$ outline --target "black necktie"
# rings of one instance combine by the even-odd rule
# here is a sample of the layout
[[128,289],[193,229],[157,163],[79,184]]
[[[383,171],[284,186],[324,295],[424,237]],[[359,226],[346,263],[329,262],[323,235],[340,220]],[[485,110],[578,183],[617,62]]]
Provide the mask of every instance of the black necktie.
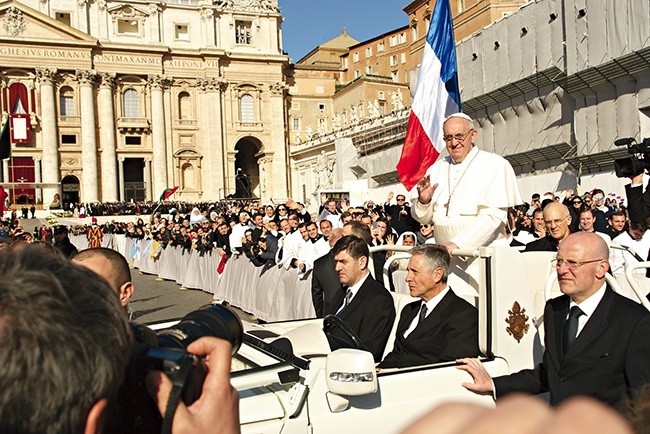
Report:
[[353,294],[351,290],[350,290],[348,286],[346,289],[346,293],[345,297],[343,301],[343,305],[342,306],[337,313],[339,313],[346,308],[347,305],[349,304],[353,297]]
[[584,312],[577,306],[573,306],[570,310],[569,315],[563,326],[563,351],[565,355],[570,346],[575,340],[577,336],[578,328],[578,322],[580,316],[584,315]]
[[419,314],[418,324],[416,325],[419,325],[425,320],[427,312],[427,305],[424,303],[422,303]]

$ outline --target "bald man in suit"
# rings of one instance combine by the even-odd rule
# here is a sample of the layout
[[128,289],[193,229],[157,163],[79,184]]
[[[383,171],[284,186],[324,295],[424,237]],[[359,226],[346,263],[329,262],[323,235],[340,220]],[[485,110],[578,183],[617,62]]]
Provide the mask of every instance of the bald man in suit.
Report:
[[580,232],[570,235],[560,243],[556,258],[556,268],[560,289],[563,295],[547,302],[544,314],[545,340],[545,351],[542,362],[535,368],[492,379],[478,359],[462,359],[459,368],[471,373],[474,383],[462,383],[466,388],[477,393],[493,393],[497,399],[512,392],[522,392],[535,394],[549,392],[551,404],[556,405],[568,398],[577,395],[590,396],[619,409],[636,389],[650,382],[650,312],[637,303],[615,293],[606,285],[605,276],[609,268],[607,245],[601,237],[593,233]]

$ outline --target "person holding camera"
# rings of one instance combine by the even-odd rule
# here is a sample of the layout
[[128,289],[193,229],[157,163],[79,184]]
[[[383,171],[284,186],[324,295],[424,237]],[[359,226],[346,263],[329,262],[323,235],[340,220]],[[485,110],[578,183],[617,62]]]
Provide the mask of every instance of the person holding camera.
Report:
[[[99,433],[103,431],[108,405],[122,385],[133,344],[133,337],[117,296],[104,279],[99,279],[89,270],[74,264],[40,245],[25,245],[20,249],[0,250],[0,362],[3,368],[0,377],[0,432]],[[202,337],[187,346],[187,350],[204,359],[207,372],[199,398],[190,405],[179,402],[172,419],[171,433],[239,433],[238,395],[229,382],[232,343],[213,337]],[[165,413],[172,382],[163,372],[151,371],[146,375],[146,386],[161,415]]]

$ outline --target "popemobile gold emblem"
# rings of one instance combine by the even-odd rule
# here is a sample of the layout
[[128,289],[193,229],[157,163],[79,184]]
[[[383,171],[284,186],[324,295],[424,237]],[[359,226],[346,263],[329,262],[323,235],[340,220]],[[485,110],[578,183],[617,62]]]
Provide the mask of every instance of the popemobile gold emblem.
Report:
[[508,334],[513,336],[517,340],[518,344],[522,338],[523,338],[524,334],[528,332],[529,328],[529,324],[527,324],[529,317],[525,314],[526,310],[521,308],[518,302],[515,301],[511,310],[508,311],[509,317],[505,321],[509,324],[506,330]]

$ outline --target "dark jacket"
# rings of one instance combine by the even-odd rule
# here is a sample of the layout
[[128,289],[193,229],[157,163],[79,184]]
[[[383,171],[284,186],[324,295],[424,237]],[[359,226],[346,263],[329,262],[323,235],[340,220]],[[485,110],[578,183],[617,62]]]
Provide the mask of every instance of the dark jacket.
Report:
[[650,313],[645,308],[607,288],[602,300],[574,342],[568,349],[565,356],[562,347],[562,328],[569,311],[569,297],[564,295],[548,301],[544,311],[545,345],[543,360],[535,369],[525,370],[507,376],[497,377],[494,381],[497,398],[516,391],[535,394],[550,391],[550,404],[555,405],[572,396],[579,395],[590,396],[615,407],[620,407],[632,391],[650,382]]
[[479,355],[478,340],[478,312],[476,308],[449,290],[432,312],[428,314],[422,324],[418,324],[414,330],[404,339],[404,333],[409,327],[415,317],[418,316],[422,301],[418,300],[405,306],[401,313],[397,329],[394,347],[379,365],[380,368],[386,368],[415,366],[453,360],[465,357],[475,357]]
[[[353,299],[337,316],[343,320],[357,335],[373,355],[376,362],[380,361],[395,318],[395,310],[392,296],[386,289],[369,275]],[[339,337],[346,336],[336,327],[332,334]]]

